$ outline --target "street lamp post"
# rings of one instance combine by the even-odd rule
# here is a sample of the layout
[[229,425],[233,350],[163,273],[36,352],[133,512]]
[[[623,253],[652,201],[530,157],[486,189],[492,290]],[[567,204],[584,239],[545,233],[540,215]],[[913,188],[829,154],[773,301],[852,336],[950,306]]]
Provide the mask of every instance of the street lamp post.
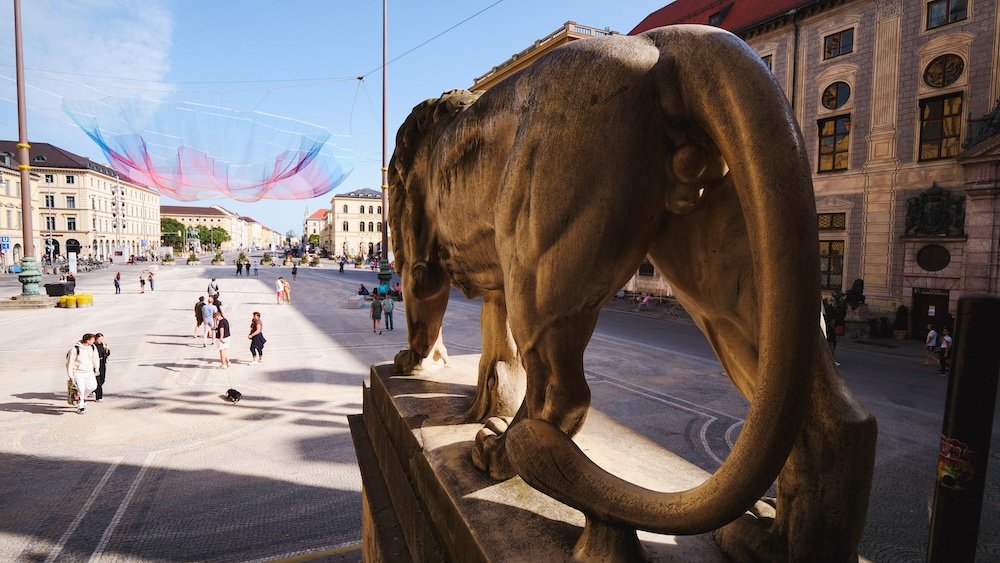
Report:
[[21,264],[22,270],[18,277],[22,287],[22,293],[19,297],[23,299],[36,299],[40,297],[38,286],[42,279],[35,255],[35,247],[33,237],[33,220],[31,204],[29,143],[28,142],[24,77],[20,6],[20,0],[14,0],[15,56],[19,140],[18,145],[18,166],[21,182],[21,203],[23,250]]
[[383,23],[382,92],[382,155],[381,176],[382,226],[379,271],[377,277],[381,286],[388,286],[392,276],[388,260],[388,202],[387,197],[388,181],[387,177],[388,167],[388,129],[387,116],[388,112],[387,99],[387,51],[388,47],[387,30],[387,0],[383,0]]

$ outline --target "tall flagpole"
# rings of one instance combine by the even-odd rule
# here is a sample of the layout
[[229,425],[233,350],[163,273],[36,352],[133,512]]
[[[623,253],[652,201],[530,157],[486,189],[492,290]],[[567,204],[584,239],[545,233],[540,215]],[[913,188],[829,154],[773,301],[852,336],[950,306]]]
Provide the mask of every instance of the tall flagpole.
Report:
[[20,0],[14,0],[15,59],[16,73],[16,87],[19,135],[18,150],[18,158],[21,183],[21,220],[23,245],[22,262],[22,271],[18,277],[22,285],[22,298],[34,298],[40,296],[38,286],[42,277],[37,265],[33,235],[33,225],[32,202],[30,184],[30,161],[27,125],[24,77],[20,6]]
[[380,262],[378,277],[381,285],[387,287],[392,276],[388,261],[388,219],[387,199],[388,179],[387,175],[388,169],[388,131],[387,74],[387,52],[388,48],[387,27],[387,0],[383,0],[383,28],[382,33],[383,41],[382,64],[382,154],[381,177],[382,224]]

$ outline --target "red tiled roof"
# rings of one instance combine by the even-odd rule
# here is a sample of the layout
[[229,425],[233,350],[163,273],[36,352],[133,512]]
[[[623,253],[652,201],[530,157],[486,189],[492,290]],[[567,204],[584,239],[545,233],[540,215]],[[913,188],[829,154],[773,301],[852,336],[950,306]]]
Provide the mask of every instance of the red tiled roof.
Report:
[[242,216],[241,219],[246,222],[249,223],[256,223],[258,222],[254,219],[248,216]]
[[737,32],[796,8],[815,2],[817,0],[676,0],[668,5],[650,14],[628,34],[635,35],[660,26],[685,23],[694,24],[709,24],[710,16],[722,13],[722,19],[718,26],[729,31]]
[[321,220],[325,219],[326,213],[326,209],[320,209],[315,212],[308,217],[308,220]]
[[198,215],[225,216],[224,212],[218,209],[211,207],[185,206],[160,205],[160,212],[161,216],[170,216],[185,215],[183,216]]

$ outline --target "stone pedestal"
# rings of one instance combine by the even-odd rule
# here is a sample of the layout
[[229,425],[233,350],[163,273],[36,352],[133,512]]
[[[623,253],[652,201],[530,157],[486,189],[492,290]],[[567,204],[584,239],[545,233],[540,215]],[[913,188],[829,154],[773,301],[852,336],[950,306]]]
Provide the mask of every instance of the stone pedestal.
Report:
[[[363,413],[349,418],[363,480],[363,553],[365,562],[397,561],[568,561],[583,529],[584,515],[531,488],[518,477],[498,484],[472,467],[469,453],[481,424],[463,422],[462,417],[474,395],[479,355],[452,356],[448,367],[415,376],[397,376],[391,363],[371,367],[371,382],[364,388]],[[708,474],[592,409],[585,426],[575,440],[596,463],[631,482],[656,490],[681,490],[701,482]],[[709,535],[675,537],[639,532],[639,537],[651,561],[726,561]]]

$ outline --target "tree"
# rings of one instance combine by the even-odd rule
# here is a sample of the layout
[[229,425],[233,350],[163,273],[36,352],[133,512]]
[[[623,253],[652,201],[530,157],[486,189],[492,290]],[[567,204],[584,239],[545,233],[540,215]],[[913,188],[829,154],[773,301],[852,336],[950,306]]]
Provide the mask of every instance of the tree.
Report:
[[161,219],[161,228],[162,238],[165,245],[177,247],[181,247],[184,241],[186,231],[186,227],[177,220],[163,216]]
[[198,238],[203,246],[214,245],[219,245],[224,242],[230,240],[230,236],[226,230],[221,227],[216,227],[210,228],[203,225],[198,225]]
[[318,234],[310,234],[308,240],[309,244],[314,246],[318,246],[320,241],[319,236]]

